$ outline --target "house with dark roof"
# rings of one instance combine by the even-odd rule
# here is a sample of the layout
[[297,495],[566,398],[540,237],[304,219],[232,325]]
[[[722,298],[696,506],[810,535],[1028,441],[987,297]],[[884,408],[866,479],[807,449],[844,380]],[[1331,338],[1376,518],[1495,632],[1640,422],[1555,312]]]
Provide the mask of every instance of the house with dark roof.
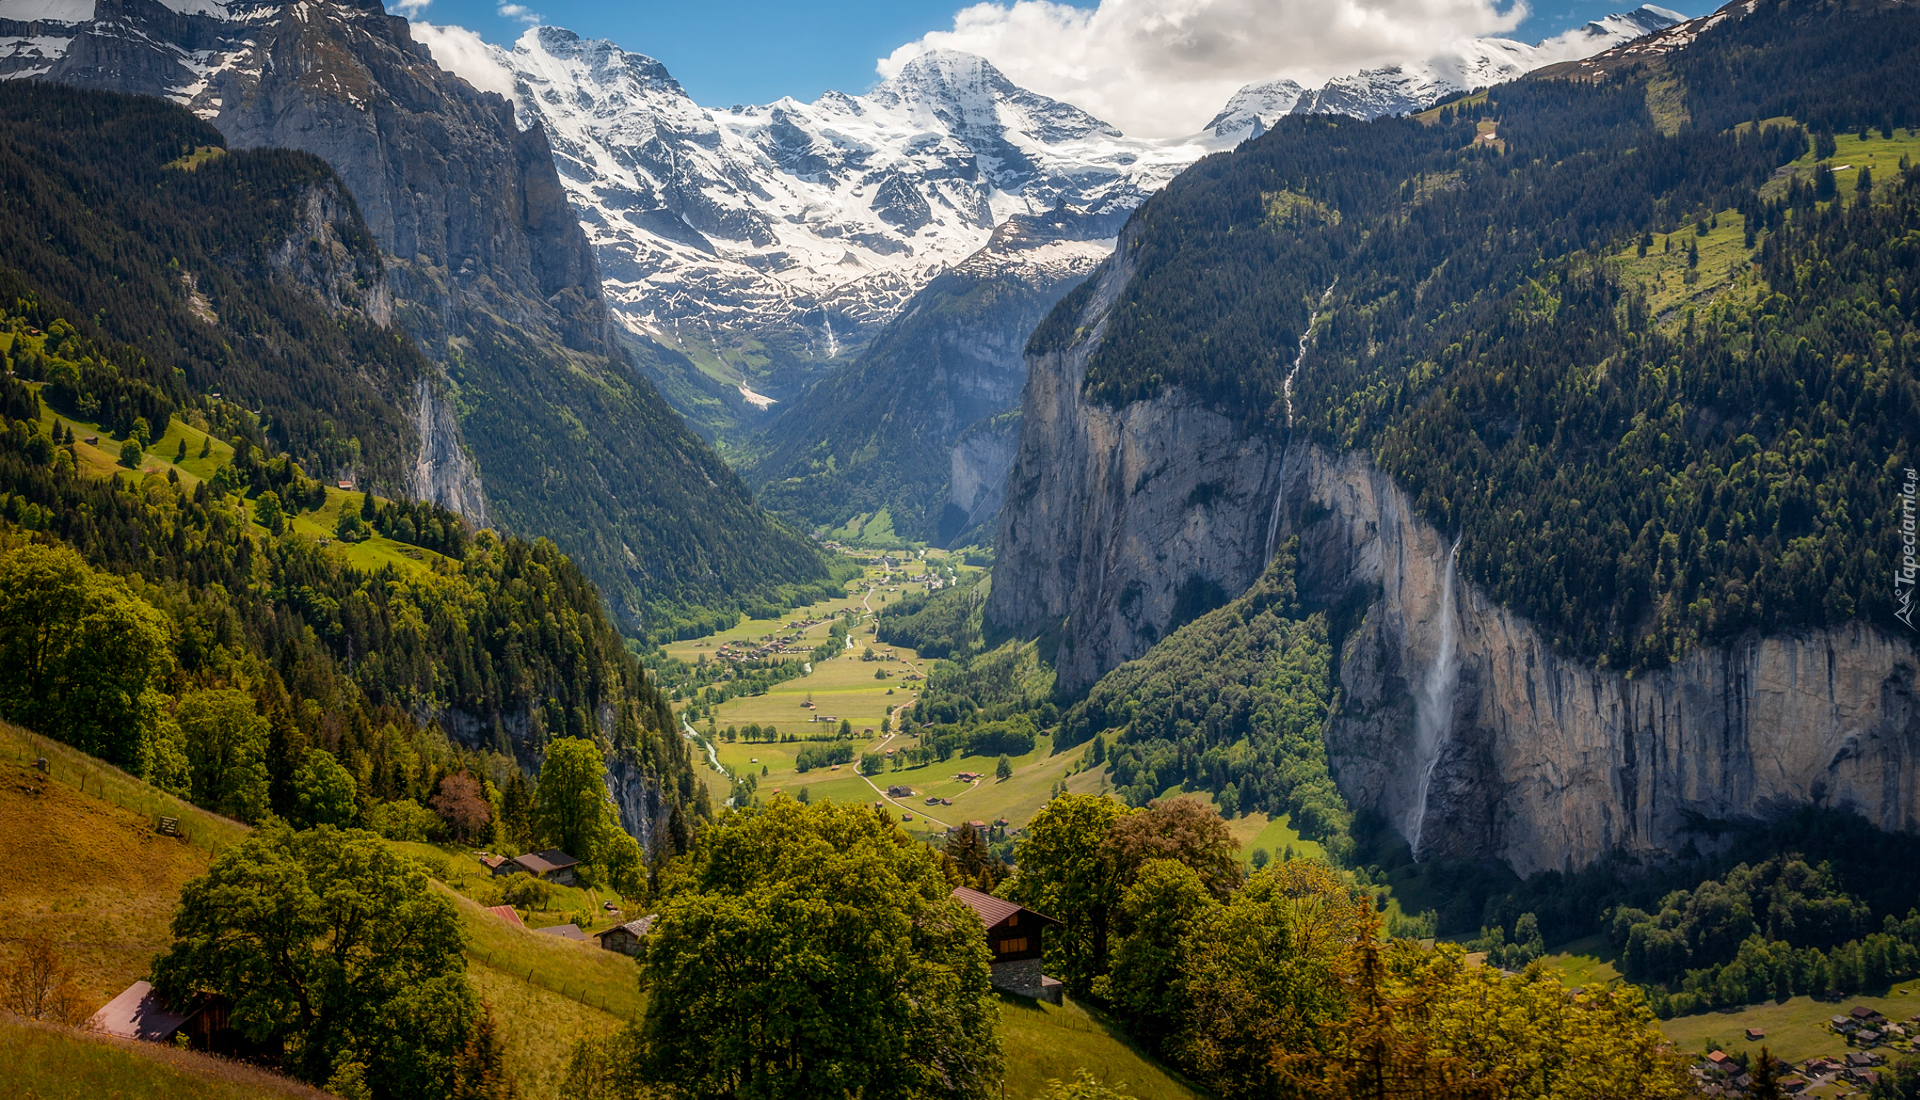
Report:
[[558,848],[522,855],[501,861],[492,867],[492,874],[496,876],[524,873],[561,885],[573,885],[576,880],[575,869],[579,864],[578,860]]
[[1058,921],[1014,903],[971,888],[956,887],[950,895],[975,911],[985,927],[987,942],[992,955],[990,980],[994,987],[1028,997],[1060,1003],[1061,982],[1042,974],[1043,938],[1046,927],[1060,925]]
[[603,949],[617,951],[634,957],[641,953],[644,940],[651,930],[657,915],[651,914],[608,929],[595,935]]
[[183,1034],[192,1050],[233,1053],[243,1048],[240,1037],[229,1025],[230,1002],[226,998],[208,994],[195,998],[191,1004],[178,1008],[169,1005],[156,994],[148,981],[135,982],[92,1016],[86,1026],[90,1029],[127,1039],[170,1044]]

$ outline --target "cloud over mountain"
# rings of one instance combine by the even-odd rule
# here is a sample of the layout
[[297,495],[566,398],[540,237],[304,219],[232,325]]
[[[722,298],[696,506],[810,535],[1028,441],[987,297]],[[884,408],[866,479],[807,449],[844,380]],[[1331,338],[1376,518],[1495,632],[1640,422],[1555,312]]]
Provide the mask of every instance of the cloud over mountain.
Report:
[[1501,6],[1493,0],[1103,0],[1092,10],[1044,0],[1018,0],[1010,5],[988,2],[961,9],[951,30],[933,32],[898,48],[876,65],[882,77],[894,78],[911,59],[931,49],[953,49],[985,56],[1018,85],[1074,104],[1136,136],[1171,136],[1196,132],[1241,86],[1283,75],[1309,85],[1358,70],[1428,56],[1450,44],[1512,31],[1529,13],[1524,1]]

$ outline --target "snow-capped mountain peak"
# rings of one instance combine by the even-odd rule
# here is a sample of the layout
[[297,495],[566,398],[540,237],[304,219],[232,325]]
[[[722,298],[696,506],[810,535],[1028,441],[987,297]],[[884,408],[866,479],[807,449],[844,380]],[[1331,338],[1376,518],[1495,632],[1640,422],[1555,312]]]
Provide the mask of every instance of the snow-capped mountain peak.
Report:
[[479,86],[509,93],[524,125],[543,124],[569,194],[597,248],[610,301],[627,326],[673,342],[713,342],[720,361],[729,363],[723,331],[746,331],[803,359],[832,358],[855,346],[935,274],[977,251],[1008,217],[1066,209],[1089,239],[1108,237],[1131,208],[1207,150],[1187,143],[1136,141],[1079,109],[1020,88],[982,58],[953,51],[930,51],[865,96],[829,92],[810,104],[787,97],[772,103],[710,110],[695,103],[657,60],[556,28],[531,28],[509,50],[486,44],[466,30],[416,24],[415,33],[441,64]]
[[1686,16],[1652,4],[1628,12],[1606,16],[1533,45],[1501,38],[1476,38],[1436,52],[1427,58],[1335,78],[1317,89],[1305,90],[1288,79],[1244,86],[1206,127],[1217,138],[1243,139],[1269,127],[1284,114],[1337,114],[1371,118],[1422,110],[1446,96],[1508,81],[1547,65],[1583,58],[1684,21]]

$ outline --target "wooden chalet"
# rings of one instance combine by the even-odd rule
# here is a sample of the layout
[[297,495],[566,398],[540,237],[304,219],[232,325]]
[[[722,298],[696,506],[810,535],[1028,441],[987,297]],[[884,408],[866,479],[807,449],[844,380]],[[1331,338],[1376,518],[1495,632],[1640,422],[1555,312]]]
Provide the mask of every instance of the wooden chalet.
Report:
[[555,849],[531,853],[503,860],[492,866],[492,874],[496,876],[524,873],[561,885],[573,885],[576,879],[575,870],[579,861],[563,851]]
[[651,914],[595,934],[600,946],[604,949],[635,956],[639,955],[643,949],[643,941],[649,933],[656,918]]
[[956,887],[951,897],[971,907],[983,922],[991,955],[991,982],[995,987],[1024,996],[1059,1003],[1061,983],[1043,974],[1043,938],[1047,927],[1060,925],[1058,921],[1014,903],[971,888]]
[[90,1018],[86,1027],[111,1035],[141,1041],[170,1044],[184,1034],[191,1049],[226,1054],[240,1053],[244,1045],[239,1035],[229,1024],[230,1003],[226,998],[208,994],[199,995],[192,1003],[177,1010],[160,999],[148,981],[135,982]]

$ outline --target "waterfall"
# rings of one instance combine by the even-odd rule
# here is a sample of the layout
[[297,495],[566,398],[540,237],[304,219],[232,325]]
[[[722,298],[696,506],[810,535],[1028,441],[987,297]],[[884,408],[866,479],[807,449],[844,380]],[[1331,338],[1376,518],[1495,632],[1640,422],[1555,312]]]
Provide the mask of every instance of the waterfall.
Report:
[[[1308,323],[1301,335],[1295,359],[1283,381],[1283,395],[1285,402],[1287,426],[1290,437],[1294,419],[1291,395],[1294,387],[1294,382],[1311,342],[1319,311],[1317,306],[1310,314]],[[1284,484],[1283,478],[1281,487],[1277,490],[1271,514],[1263,559],[1263,565],[1272,561],[1276,546]],[[1324,307],[1338,281],[1338,275],[1323,292],[1318,306]]]
[[823,311],[823,322],[827,347],[827,358],[832,359],[838,356],[838,343],[836,335],[832,329],[830,315]]
[[1444,748],[1450,728],[1453,698],[1458,678],[1457,641],[1457,616],[1454,604],[1454,585],[1459,541],[1457,537],[1447,560],[1440,603],[1440,637],[1435,656],[1416,698],[1415,731],[1416,765],[1418,778],[1416,806],[1408,830],[1413,856],[1417,862],[1422,854],[1422,837],[1432,775]]

